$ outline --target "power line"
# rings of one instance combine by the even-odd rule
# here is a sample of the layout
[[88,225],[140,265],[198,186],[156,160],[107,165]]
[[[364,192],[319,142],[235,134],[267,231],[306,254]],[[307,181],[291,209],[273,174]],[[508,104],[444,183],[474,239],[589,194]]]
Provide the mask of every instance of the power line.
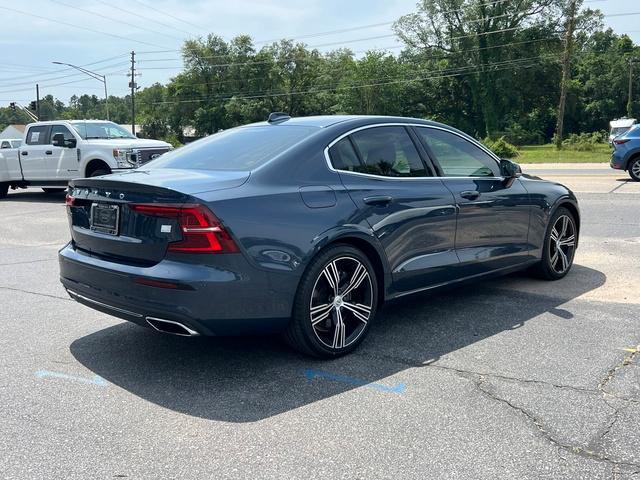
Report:
[[[332,88],[320,89],[316,87],[305,91],[294,91],[274,93],[254,92],[249,92],[249,95],[238,95],[238,93],[231,92],[192,99],[155,102],[148,102],[145,104],[163,104],[186,103],[195,103],[210,100],[228,100],[233,98],[240,99],[248,99],[265,98],[314,93],[318,93],[346,89],[351,89],[407,83],[431,79],[444,78],[466,75],[479,72],[484,71],[476,66],[468,66],[436,71],[437,75],[407,79],[387,81],[358,85],[338,86],[334,85]],[[484,68],[499,67],[490,71],[498,71],[517,66],[525,65],[529,62],[537,60],[548,59],[558,59],[558,55],[542,55],[538,56],[500,62],[494,62],[481,66]],[[541,65],[537,62],[529,66]]]
[[208,30],[204,27],[200,26],[185,20],[170,13],[163,11],[144,2],[137,0],[133,0],[134,2],[139,4],[143,6],[148,9],[152,10],[156,12],[164,15],[190,26],[197,28],[201,30]]
[[[463,50],[457,53],[473,53],[485,50],[509,47],[519,45],[537,43],[557,39],[556,37],[545,37],[545,38],[523,41],[485,47]],[[215,84],[223,84],[237,82],[240,80],[245,82],[265,79],[264,75],[254,77],[244,77],[240,79],[233,78],[222,80],[215,80]],[[430,60],[453,59],[452,55],[436,55],[423,57],[424,60]],[[203,83],[192,83],[181,85],[187,88],[192,87],[209,85],[213,82],[205,82]],[[306,59],[301,59],[291,58],[287,60],[299,62],[306,61]],[[246,63],[236,63],[231,65],[243,65]],[[144,68],[139,68],[139,70],[144,70]],[[251,65],[248,61],[246,64]],[[426,71],[422,69],[418,71]],[[273,63],[278,63],[274,61]]]
[[92,33],[105,35],[122,40],[125,40],[129,42],[133,42],[156,47],[165,48],[161,45],[133,39],[115,34],[78,25],[62,21],[56,18],[55,20],[51,18],[4,6],[0,6],[0,8],[9,11],[36,18],[42,19],[48,22],[71,27],[88,31]]
[[[51,69],[47,69],[52,73],[33,74],[25,75],[14,77],[8,77],[0,78],[0,81],[11,80],[19,80],[25,78],[37,78],[41,79],[44,75],[45,76],[55,75],[65,71],[73,71],[73,68],[66,68],[62,69],[55,70]],[[120,58],[128,55],[126,54],[122,54],[105,59],[81,65],[81,67],[86,67],[103,63]],[[75,75],[80,75],[79,73]]]
[[58,3],[65,6],[91,15],[96,16],[114,21],[120,24],[128,25],[137,29],[146,31],[157,35],[161,35],[177,40],[182,40],[181,38],[156,30],[150,29],[140,25],[136,24],[130,23],[120,18],[116,18],[105,15],[101,13],[94,12],[71,4],[66,3],[60,0],[49,0],[54,3]]
[[[79,73],[71,73],[73,74],[62,75],[55,77],[48,78],[41,81],[50,81],[57,80],[65,78],[76,77],[85,74]],[[34,83],[34,80],[28,80],[30,81],[19,82],[1,85],[0,84],[0,88],[25,85]],[[114,64],[107,65],[101,68],[114,68],[126,64],[126,62],[122,62]],[[37,77],[40,79],[42,77]],[[67,70],[69,69],[64,69]]]
[[[168,24],[161,22],[156,18],[149,17],[132,11],[119,6],[114,5],[113,2],[106,2],[102,0],[96,0],[100,3],[110,8],[114,8],[134,16],[135,17],[143,18],[149,21],[153,22],[153,24],[158,24],[163,26],[191,36],[193,34],[185,30],[180,29]],[[157,47],[159,45],[152,45]],[[162,48],[166,48],[161,46],[160,46]]]

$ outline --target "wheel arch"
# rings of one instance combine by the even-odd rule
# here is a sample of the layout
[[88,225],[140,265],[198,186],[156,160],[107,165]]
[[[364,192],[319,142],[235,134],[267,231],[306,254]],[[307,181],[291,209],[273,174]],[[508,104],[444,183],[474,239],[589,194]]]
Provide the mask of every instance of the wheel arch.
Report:
[[571,212],[576,222],[576,226],[578,237],[576,243],[576,247],[578,246],[579,238],[581,227],[581,220],[579,208],[576,201],[570,197],[564,196],[557,200],[550,210],[548,218],[549,218],[549,225],[551,219],[557,210],[562,207],[565,208]]
[[94,158],[89,160],[85,166],[84,171],[84,175],[86,178],[90,177],[91,173],[102,168],[110,172],[112,171],[111,167],[108,163],[103,160],[99,158]]
[[374,269],[376,276],[376,281],[378,288],[378,303],[382,303],[386,297],[386,293],[391,283],[390,271],[384,251],[377,238],[370,232],[363,230],[351,230],[347,231],[339,231],[333,232],[323,235],[322,239],[316,243],[316,247],[310,257],[308,263],[319,254],[329,248],[339,244],[345,244],[353,247],[361,251],[370,261]]

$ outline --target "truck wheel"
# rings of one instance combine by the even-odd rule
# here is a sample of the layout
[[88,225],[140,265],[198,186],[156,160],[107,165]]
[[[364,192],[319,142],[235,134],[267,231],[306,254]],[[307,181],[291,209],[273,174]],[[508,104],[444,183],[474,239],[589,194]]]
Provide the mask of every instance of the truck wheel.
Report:
[[42,188],[43,192],[48,194],[52,194],[64,192],[67,189],[63,188]]
[[631,178],[635,181],[640,181],[640,156],[639,156],[634,159],[633,159],[629,165],[628,172]]
[[0,199],[5,198],[7,195],[9,187],[9,183],[0,183]]

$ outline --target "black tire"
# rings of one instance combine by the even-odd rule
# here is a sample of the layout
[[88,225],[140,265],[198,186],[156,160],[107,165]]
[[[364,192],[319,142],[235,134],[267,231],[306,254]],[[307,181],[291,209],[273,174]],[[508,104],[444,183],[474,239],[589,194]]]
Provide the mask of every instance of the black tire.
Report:
[[46,187],[48,188],[42,188],[43,192],[47,194],[54,194],[63,192],[67,189],[63,188],[52,188]]
[[631,178],[635,181],[640,181],[640,156],[637,156],[630,161],[628,168],[628,172]]
[[0,183],[0,199],[4,198],[7,196],[9,188],[9,183]]
[[[311,262],[301,280],[295,299],[292,318],[285,333],[285,339],[295,349],[305,354],[322,358],[335,358],[353,351],[363,340],[375,318],[378,299],[377,282],[374,268],[365,254],[350,245],[336,244],[319,253]],[[338,293],[336,296],[331,278],[336,278],[336,275],[325,276],[325,270],[337,272],[338,282]],[[312,307],[316,310],[313,314]]]
[[[572,267],[578,240],[578,233],[576,220],[573,214],[566,208],[560,206],[551,217],[545,235],[543,246],[543,252],[541,261],[533,267],[533,273],[539,278],[552,281],[563,279],[568,274]],[[565,217],[569,220],[566,233],[562,231],[562,227]],[[559,243],[553,238],[559,238]]]
[[109,170],[103,169],[99,169],[92,172],[88,175],[88,178],[100,176],[105,175],[107,175],[111,173]]

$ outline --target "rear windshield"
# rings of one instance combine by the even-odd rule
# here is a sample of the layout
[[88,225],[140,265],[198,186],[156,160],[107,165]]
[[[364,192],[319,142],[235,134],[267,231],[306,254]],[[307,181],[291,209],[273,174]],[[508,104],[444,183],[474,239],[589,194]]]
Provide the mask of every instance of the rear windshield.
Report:
[[220,170],[251,171],[264,164],[286,150],[318,131],[318,127],[298,126],[262,126],[258,127],[243,127],[215,134],[165,154],[156,160],[146,164],[144,168],[166,168],[189,169]]

